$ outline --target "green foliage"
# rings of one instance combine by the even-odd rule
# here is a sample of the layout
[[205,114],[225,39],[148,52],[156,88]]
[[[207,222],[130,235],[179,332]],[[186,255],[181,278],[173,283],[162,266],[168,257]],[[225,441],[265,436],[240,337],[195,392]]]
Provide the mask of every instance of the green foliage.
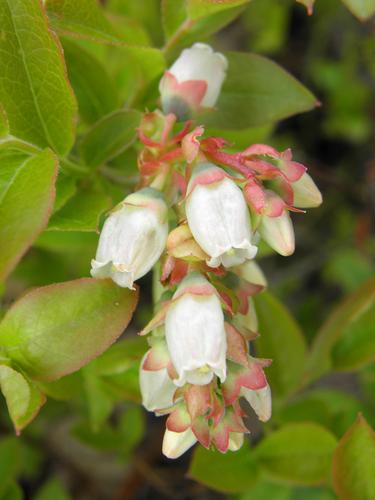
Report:
[[313,484],[321,482],[328,479],[330,471],[332,454],[336,445],[336,441],[333,435],[322,427],[311,423],[298,423],[288,425],[268,436],[260,443],[256,450],[257,457],[261,465],[270,477],[301,484]]
[[259,331],[261,335],[257,340],[255,344],[257,355],[264,357],[268,356],[273,360],[272,364],[267,370],[267,375],[276,396],[284,396],[292,392],[300,384],[306,361],[306,345],[301,330],[291,315],[277,299],[267,292],[264,292],[258,296],[254,297],[255,307],[259,322]]
[[[27,156],[9,147],[0,151],[0,157],[2,165],[0,176],[0,216],[2,223],[0,227],[0,240],[8,243],[0,247],[0,280],[4,279],[15,266],[21,257],[47,224],[52,208],[55,195],[55,189],[54,185],[57,171],[56,156],[48,149],[34,156]],[[32,182],[33,189],[29,191],[29,186]]]
[[[326,192],[324,207],[315,215],[295,215],[298,252],[289,262],[274,259],[269,250],[259,252],[275,296],[265,292],[254,298],[261,336],[254,342],[256,356],[274,359],[266,373],[274,396],[273,419],[261,429],[252,429],[251,440],[240,451],[223,454],[196,447],[189,470],[189,477],[205,486],[243,500],[332,500],[331,471],[333,462],[333,487],[340,500],[374,499],[375,444],[373,430],[358,413],[363,412],[374,426],[375,294],[373,251],[375,243],[370,233],[371,215],[366,203],[371,198],[373,125],[374,46],[369,23],[362,29],[357,19],[368,20],[375,12],[374,0],[342,0],[350,12],[334,0],[299,0],[313,15],[307,19],[304,8],[291,0],[145,0],[98,0],[0,0],[0,387],[12,424],[21,439],[0,436],[0,500],[23,499],[25,483],[37,500],[69,500],[67,485],[57,478],[55,464],[61,461],[47,434],[68,420],[74,441],[92,452],[113,454],[124,469],[139,473],[164,494],[163,480],[159,478],[160,459],[147,443],[157,425],[142,414],[138,378],[140,360],[147,349],[146,339],[130,334],[112,345],[129,325],[137,300],[137,292],[120,289],[107,280],[75,279],[87,275],[97,242],[97,232],[104,215],[138,183],[136,133],[143,112],[158,107],[158,83],[163,72],[184,47],[206,40],[229,57],[228,75],[216,108],[199,116],[198,122],[206,125],[206,135],[224,136],[230,141],[228,149],[244,149],[251,143],[269,141],[276,147],[295,147],[298,160],[311,164],[313,176]],[[318,101],[310,86],[324,106],[304,117],[276,123],[317,107]],[[10,428],[6,410],[0,414],[1,433]],[[46,400],[50,399],[34,423],[26,429]],[[279,302],[288,295],[291,313]],[[135,317],[135,329],[140,327],[142,311]],[[342,378],[342,372],[355,372],[355,377]],[[141,305],[147,314],[151,307],[147,302]],[[272,56],[280,65],[263,56]]]
[[375,495],[375,478],[374,474],[375,462],[375,433],[360,414],[356,421],[349,429],[340,441],[334,453],[333,466],[333,482],[335,490],[339,497],[349,500],[355,500],[359,498],[366,500],[371,500]]
[[224,455],[216,451],[210,451],[200,446],[196,448],[190,465],[189,474],[190,477],[212,488],[225,492],[241,492],[251,488],[257,480],[258,474],[258,468],[254,458],[252,451],[246,443],[238,452],[228,452]]
[[37,0],[26,2],[20,0],[4,1],[0,2],[0,23],[3,34],[0,39],[1,60],[3,69],[0,75],[0,98],[8,117],[11,134],[43,147],[48,146],[63,155],[69,151],[74,141],[74,121],[76,109],[76,102],[71,88],[66,76],[66,71],[61,46],[51,30]]
[[217,106],[218,111],[205,114],[202,118],[205,124],[228,129],[265,125],[298,113],[310,110],[317,105],[317,100],[309,91],[289,74],[273,62],[255,54],[232,53],[226,53],[229,62],[228,73]]
[[344,300],[332,313],[322,327],[315,340],[310,357],[307,374],[309,378],[315,378],[334,366],[339,368],[352,369],[362,366],[374,360],[373,333],[374,323],[372,319],[374,314],[375,281],[372,279],[366,283],[355,292]]
[[42,381],[50,381],[77,370],[112,344],[119,336],[127,325],[137,302],[137,292],[117,287],[111,282],[104,280],[83,279],[40,288],[30,292],[18,301],[8,312],[0,324],[0,341],[4,354],[33,378]]

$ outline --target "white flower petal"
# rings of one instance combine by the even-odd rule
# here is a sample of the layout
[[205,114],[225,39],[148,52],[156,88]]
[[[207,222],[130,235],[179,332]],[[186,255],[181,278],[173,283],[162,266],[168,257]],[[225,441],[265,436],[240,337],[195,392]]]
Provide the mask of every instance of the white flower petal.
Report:
[[289,256],[294,252],[295,246],[295,241],[293,225],[289,214],[286,210],[280,217],[273,217],[263,216],[259,228],[259,232],[261,236],[275,251],[284,256]]
[[[220,302],[216,295],[200,296],[185,293],[176,300],[170,307],[167,313],[165,323],[166,340],[171,358],[178,375],[178,379],[174,381],[176,385],[182,386],[187,382],[200,385],[208,384],[216,373],[223,383],[226,377],[226,339],[224,327],[224,317]],[[184,287],[184,280],[177,291]],[[202,281],[206,282],[203,276]]]
[[163,454],[167,457],[171,459],[175,459],[179,457],[184,453],[192,446],[197,442],[197,440],[193,433],[191,429],[187,429],[186,431],[179,433],[167,430],[165,431],[162,448]]
[[194,238],[202,248],[211,258],[207,263],[212,268],[222,264],[226,267],[242,264],[245,260],[254,258],[258,248],[251,243],[251,224],[247,206],[241,190],[233,181],[226,177],[220,181],[207,185],[197,184],[186,200],[186,213],[189,226]]
[[153,411],[170,407],[173,403],[173,398],[176,388],[172,381],[169,377],[166,369],[163,369],[155,371],[149,371],[142,369],[147,353],[142,359],[140,371],[140,385],[142,397],[142,405],[149,411]]

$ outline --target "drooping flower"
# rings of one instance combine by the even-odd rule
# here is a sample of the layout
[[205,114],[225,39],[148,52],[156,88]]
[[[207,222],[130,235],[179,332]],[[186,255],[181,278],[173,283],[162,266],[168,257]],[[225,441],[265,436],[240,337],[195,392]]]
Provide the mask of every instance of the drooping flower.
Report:
[[213,286],[201,275],[197,273],[191,273],[182,281],[174,295],[165,317],[165,329],[167,345],[171,359],[178,376],[174,381],[176,385],[183,386],[186,382],[199,385],[209,384],[215,373],[224,382],[226,375],[226,338],[224,326],[224,317],[220,301]]
[[196,43],[191,48],[183,50],[179,57],[164,75],[161,80],[159,86],[161,97],[162,108],[165,113],[173,113],[181,120],[187,119],[200,108],[210,108],[214,106],[218,99],[223,82],[225,78],[228,64],[227,59],[220,53],[215,53],[210,46],[202,43]]
[[189,226],[195,239],[205,252],[211,257],[206,263],[211,267],[216,267],[222,264],[226,267],[238,265],[249,259],[254,258],[257,252],[257,247],[252,244],[251,225],[247,206],[240,188],[230,179],[222,169],[210,163],[201,163],[196,169],[188,185],[186,204],[186,214]]
[[322,202],[322,195],[315,183],[308,173],[304,173],[301,178],[292,184],[292,186],[294,197],[294,206],[302,208],[314,208],[319,206]]
[[271,417],[272,409],[272,405],[271,390],[268,384],[266,386],[260,389],[256,390],[252,390],[242,386],[240,393],[248,402],[255,412],[259,419],[264,422],[268,421]]
[[167,207],[160,192],[151,188],[145,188],[127,196],[124,200],[110,215],[105,222],[100,237],[95,259],[91,263],[91,276],[98,278],[105,278],[109,277],[117,284],[122,287],[133,288],[133,283],[147,273],[154,265],[160,257],[165,247],[168,233],[167,212]]
[[263,216],[258,230],[261,236],[268,244],[272,248],[282,256],[288,256],[294,253],[295,245],[295,238],[293,225],[289,213],[285,211],[279,216],[275,217]]
[[141,362],[139,376],[142,401],[143,406],[149,411],[153,411],[169,407],[173,404],[173,397],[176,390],[176,386],[172,381],[168,374],[167,368],[163,368],[158,370],[147,370],[145,366],[145,362],[147,359],[148,353],[146,353]]

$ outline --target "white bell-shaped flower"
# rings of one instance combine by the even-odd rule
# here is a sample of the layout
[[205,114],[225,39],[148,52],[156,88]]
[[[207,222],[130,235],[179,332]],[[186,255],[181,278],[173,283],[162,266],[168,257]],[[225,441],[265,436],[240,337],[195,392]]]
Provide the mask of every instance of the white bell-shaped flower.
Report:
[[226,336],[224,326],[224,317],[220,301],[213,286],[201,275],[197,273],[191,273],[180,284],[174,296],[165,318],[165,329],[167,345],[171,359],[178,376],[174,381],[177,386],[182,386],[186,383],[205,385],[211,382],[215,373],[224,382],[226,375]]
[[150,371],[143,368],[148,353],[147,352],[141,361],[139,379],[143,406],[149,411],[153,411],[170,407],[173,403],[173,397],[176,390],[176,386],[172,381],[169,376],[166,368]]
[[160,192],[151,188],[145,188],[128,196],[124,200],[110,215],[106,220],[100,235],[96,256],[91,263],[91,276],[98,278],[110,278],[121,287],[133,288],[134,281],[145,275],[154,265],[161,255],[165,247],[168,232],[167,213],[167,207]]
[[300,208],[314,208],[319,206],[322,202],[322,195],[318,188],[313,180],[310,175],[305,172],[297,181],[291,184],[293,190],[294,198],[293,205]]
[[252,244],[251,224],[247,205],[242,192],[235,182],[227,177],[224,170],[210,163],[201,163],[196,169],[188,185],[186,204],[186,214],[189,227],[196,241],[211,258],[206,263],[211,267],[216,267],[222,264],[226,267],[242,264],[245,260],[254,258],[257,252],[257,247]]
[[256,390],[252,390],[245,387],[241,387],[241,395],[246,399],[257,415],[259,419],[264,422],[268,421],[271,417],[272,411],[272,403],[271,390],[268,384],[266,386],[260,389]]
[[187,430],[179,433],[177,432],[170,431],[166,429],[163,440],[162,451],[167,458],[174,459],[178,458],[197,442],[197,440],[191,428],[188,428]]
[[200,108],[210,108],[215,105],[219,96],[223,82],[226,76],[226,72],[228,64],[227,59],[220,53],[215,53],[210,46],[202,43],[197,43],[188,49],[184,49],[178,58],[164,75],[159,85],[163,112],[176,114],[179,119],[185,119]]
[[288,256],[294,253],[295,247],[295,238],[293,226],[289,213],[285,210],[281,216],[275,217],[263,216],[259,228],[259,232],[261,236],[266,242],[272,248],[278,253],[283,256]]

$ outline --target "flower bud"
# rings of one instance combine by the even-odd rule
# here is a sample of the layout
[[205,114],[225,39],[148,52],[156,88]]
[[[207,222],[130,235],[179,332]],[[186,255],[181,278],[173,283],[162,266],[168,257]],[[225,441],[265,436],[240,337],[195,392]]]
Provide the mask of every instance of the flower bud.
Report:
[[96,257],[91,263],[91,276],[98,278],[110,278],[121,287],[133,288],[133,282],[146,274],[153,266],[161,255],[165,247],[168,233],[167,212],[167,207],[161,195],[157,190],[150,188],[145,188],[137,192],[130,194],[110,215],[105,222],[100,237]]
[[214,106],[219,96],[222,84],[226,75],[226,70],[228,65],[227,60],[221,53],[215,53],[209,45],[199,43],[195,43],[191,48],[183,50],[181,54],[168,71],[164,75],[159,84],[159,90],[161,94],[162,109],[166,113],[173,113],[177,116],[179,120],[185,120],[200,108],[210,108]]
[[297,207],[304,208],[311,208],[318,207],[322,202],[322,197],[321,193],[309,174],[304,173],[302,177],[291,185],[293,190],[294,198],[293,204]]
[[271,417],[272,409],[272,404],[271,391],[269,385],[264,386],[266,387],[256,390],[252,390],[245,387],[241,387],[241,395],[246,399],[257,415],[259,419],[264,422],[268,421]]
[[230,432],[229,436],[229,440],[228,449],[231,451],[238,451],[242,446],[244,442],[244,435],[243,433],[235,432]]
[[268,244],[272,248],[281,255],[288,256],[294,252],[295,246],[295,242],[294,231],[291,219],[288,212],[284,211],[282,215],[278,217],[273,217],[263,216],[259,228],[259,232],[261,236]]
[[165,320],[166,339],[170,356],[178,376],[174,381],[177,386],[183,386],[186,382],[198,385],[205,385],[211,382],[215,373],[224,382],[226,375],[226,336],[224,326],[224,317],[220,301],[213,286],[202,276],[197,273],[190,273],[180,284],[168,309]]
[[173,405],[173,397],[176,390],[176,386],[169,377],[166,367],[160,370],[150,371],[143,368],[148,353],[146,353],[141,362],[140,371],[140,386],[143,406],[149,411],[166,408]]
[[164,436],[162,448],[162,452],[167,458],[174,459],[178,458],[198,441],[190,428],[185,431],[181,432],[177,432],[166,430]]
[[223,170],[210,163],[202,163],[196,170],[189,183],[187,192],[186,207],[186,214],[189,227],[195,239],[205,252],[211,257],[206,263],[211,267],[218,267],[221,263],[226,267],[242,264],[245,260],[254,258],[257,252],[257,247],[251,243],[251,224],[248,209],[242,191],[232,180],[228,178]]

